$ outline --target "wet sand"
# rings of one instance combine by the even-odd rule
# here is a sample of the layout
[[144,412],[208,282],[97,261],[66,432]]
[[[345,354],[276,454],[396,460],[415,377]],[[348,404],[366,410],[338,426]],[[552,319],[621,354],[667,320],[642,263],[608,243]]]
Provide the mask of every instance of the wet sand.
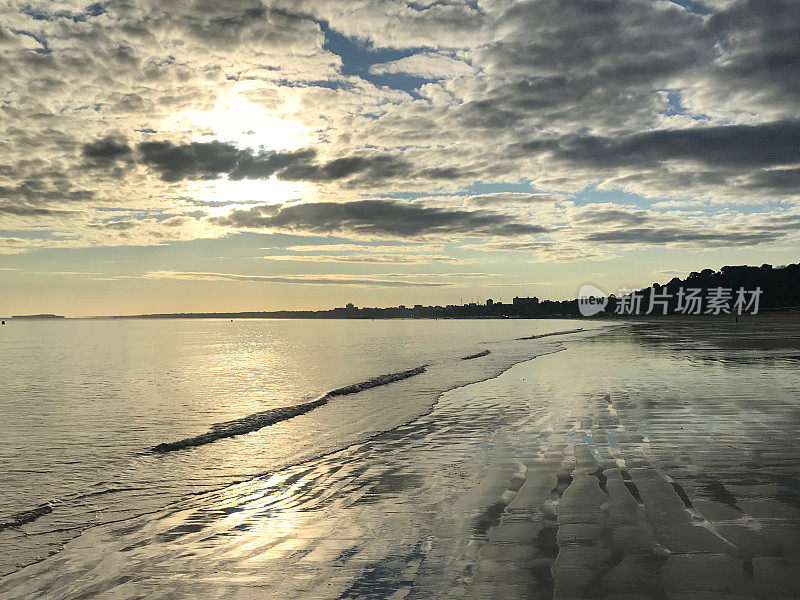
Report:
[[226,489],[185,500],[155,514],[88,530],[55,556],[0,580],[0,598],[407,598],[687,598],[797,598],[800,594],[800,489],[797,434],[800,417],[798,327],[771,323],[756,330],[719,330],[717,325],[660,324],[571,335],[561,351],[518,364],[496,378],[445,392],[428,414],[346,449]]

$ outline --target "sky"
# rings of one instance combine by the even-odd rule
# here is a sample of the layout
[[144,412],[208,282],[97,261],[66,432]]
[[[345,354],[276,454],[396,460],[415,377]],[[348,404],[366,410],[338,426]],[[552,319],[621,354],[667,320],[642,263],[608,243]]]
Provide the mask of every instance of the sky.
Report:
[[93,4],[56,0],[3,1],[0,10],[0,315],[54,313],[75,316],[167,312],[323,309],[344,305],[442,304],[530,297],[572,299],[586,282],[611,293],[729,264],[786,264],[798,261],[800,212],[800,4],[795,0],[224,0],[110,0]]

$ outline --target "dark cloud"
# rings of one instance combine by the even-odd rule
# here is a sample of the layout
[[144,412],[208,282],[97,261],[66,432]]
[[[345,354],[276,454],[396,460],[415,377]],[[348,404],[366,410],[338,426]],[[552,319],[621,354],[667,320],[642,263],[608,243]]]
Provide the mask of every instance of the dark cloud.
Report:
[[94,197],[94,192],[89,190],[73,190],[64,182],[55,184],[47,182],[42,179],[27,179],[14,186],[0,186],[0,201],[6,201],[11,200],[15,201],[22,200],[34,204],[53,202],[80,202],[89,200]]
[[683,228],[674,227],[656,228],[644,227],[642,228],[620,229],[589,234],[583,238],[584,241],[617,244],[645,244],[649,245],[666,244],[686,244],[724,247],[737,246],[747,246],[774,241],[783,235],[776,232],[759,231],[755,232],[732,232],[688,231]]
[[610,209],[606,208],[597,210],[587,207],[587,210],[574,216],[574,220],[583,225],[603,225],[611,223],[632,226],[644,224],[648,219],[647,211],[633,211],[621,209]]
[[556,159],[587,166],[610,168],[626,166],[651,166],[670,161],[689,161],[716,167],[753,168],[792,164],[800,161],[800,121],[792,120],[751,125],[731,125],[696,127],[684,129],[662,129],[615,138],[587,135],[545,140],[534,140],[519,145],[523,150],[535,153],[551,153]]
[[763,108],[773,108],[789,114],[796,114],[800,104],[800,43],[800,4],[795,0],[738,0],[712,15],[708,22],[708,27],[715,35],[724,59],[714,62],[707,76],[717,94],[750,96]]
[[[412,165],[403,159],[390,155],[376,155],[374,156],[354,156],[335,159],[324,164],[300,163],[289,166],[278,174],[278,178],[288,180],[298,180],[318,182],[325,182],[348,178],[354,176],[367,180],[381,180],[410,175],[413,171]],[[445,173],[439,175],[431,169],[420,173],[421,175],[436,179],[446,179],[451,178]]]
[[742,186],[747,189],[756,190],[768,189],[789,194],[796,194],[800,193],[800,168],[786,168],[784,169],[776,169],[764,170],[751,175],[748,179]]
[[697,55],[697,40],[703,37],[702,20],[695,15],[665,3],[660,5],[644,0],[530,0],[512,3],[496,20],[508,22],[501,40],[485,49],[495,67],[526,73],[570,74],[571,78],[594,74],[597,81],[638,82],[684,71],[706,57]]
[[281,207],[269,206],[257,206],[247,210],[234,210],[226,217],[211,219],[215,224],[228,227],[258,229],[274,229],[320,233],[346,232],[367,235],[402,237],[412,237],[433,234],[508,236],[543,233],[549,230],[541,225],[520,222],[516,217],[484,210],[469,211],[448,209],[384,200],[365,200],[339,203],[331,202],[309,203]]
[[0,205],[0,214],[26,217],[31,216],[57,216],[74,214],[74,211],[61,210],[25,205]]
[[0,214],[4,215],[24,217],[66,216],[75,214],[77,211],[61,208],[65,204],[79,204],[93,198],[93,193],[86,190],[71,190],[66,183],[53,185],[40,179],[28,179],[14,186],[0,186]]
[[722,213],[713,216],[705,215],[695,212],[690,215],[668,211],[637,209],[621,206],[617,208],[606,204],[598,207],[587,205],[571,212],[572,232],[580,241],[610,244],[649,245],[667,244],[676,246],[727,247],[753,246],[776,241],[800,230],[800,215],[795,212],[773,213],[752,213],[748,215],[735,217],[729,213]]
[[762,222],[755,227],[760,231],[770,232],[793,233],[800,230],[800,215],[796,214],[772,214],[765,217]]
[[130,147],[126,141],[117,139],[113,137],[106,137],[95,142],[84,144],[82,148],[82,155],[89,163],[101,166],[105,166],[118,160],[128,157],[132,152]]
[[228,49],[243,46],[255,47],[291,45],[304,36],[312,39],[315,34],[320,35],[320,25],[307,15],[295,14],[288,10],[268,7],[258,0],[253,1],[245,0],[221,4],[200,2],[190,4],[193,9],[190,14],[185,15],[185,26],[188,34],[204,46],[209,45]]
[[245,179],[265,179],[295,165],[308,164],[314,160],[317,152],[312,149],[306,149],[292,152],[263,152],[255,154],[248,151],[240,152],[238,161],[235,167],[228,175],[230,179],[238,180]]
[[220,142],[194,143],[175,145],[168,141],[145,142],[138,145],[142,162],[156,171],[162,180],[172,182],[184,179],[211,179],[216,178],[225,173],[231,172],[236,166],[238,162],[240,151],[233,145]]
[[469,58],[488,75],[487,85],[457,108],[454,113],[468,128],[505,129],[529,126],[575,132],[583,128],[626,127],[634,120],[653,119],[658,109],[653,91],[665,87],[666,82],[714,59],[714,40],[701,17],[666,2],[657,3],[649,0],[530,0],[498,5],[506,8],[491,12],[493,41],[472,51]]
[[412,176],[435,180],[447,180],[459,177],[462,173],[456,168],[427,168],[416,170],[410,162],[397,156],[388,154],[360,155],[336,158],[326,162],[317,162],[315,149],[307,149],[296,151],[264,151],[254,152],[248,149],[239,149],[232,144],[217,141],[192,143],[176,145],[169,141],[143,142],[137,146],[143,163],[157,172],[162,180],[172,182],[187,179],[213,179],[226,175],[232,180],[249,179],[266,179],[274,175],[279,179],[293,181],[326,182],[349,179],[365,182]]

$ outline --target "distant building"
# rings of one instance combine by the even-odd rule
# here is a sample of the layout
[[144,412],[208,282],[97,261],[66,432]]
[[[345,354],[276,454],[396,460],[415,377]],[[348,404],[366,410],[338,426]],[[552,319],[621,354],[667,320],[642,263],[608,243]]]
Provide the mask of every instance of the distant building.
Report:
[[493,299],[487,299],[486,304],[487,307],[489,307],[493,306],[494,302]]
[[414,307],[415,310],[421,310],[423,307],[423,305],[421,304],[415,304]]
[[524,310],[526,309],[538,307],[539,303],[539,299],[536,297],[513,297],[513,305],[516,309],[520,309]]

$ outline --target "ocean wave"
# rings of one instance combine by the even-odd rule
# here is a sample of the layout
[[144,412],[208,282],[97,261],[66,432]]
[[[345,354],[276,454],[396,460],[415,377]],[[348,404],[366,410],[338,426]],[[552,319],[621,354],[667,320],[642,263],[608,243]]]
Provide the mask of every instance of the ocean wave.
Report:
[[151,448],[151,452],[164,453],[207,444],[221,439],[249,433],[285,420],[301,415],[327,403],[332,398],[357,393],[364,390],[384,385],[420,374],[426,371],[426,366],[424,365],[409,370],[381,375],[368,380],[332,390],[317,400],[287,407],[282,407],[256,413],[235,420],[214,424],[209,431],[200,435],[172,442],[161,443]]
[[479,358],[487,355],[491,353],[491,351],[487,349],[486,349],[477,353],[465,356],[460,359],[463,360],[469,360]]
[[41,505],[29,510],[19,512],[11,516],[10,520],[6,521],[0,522],[0,532],[8,528],[17,527],[30,523],[36,520],[40,517],[53,512],[52,507],[48,504],[43,504]]
[[533,340],[551,336],[571,334],[578,333],[584,331],[583,327],[578,329],[559,331],[547,333],[536,335],[526,336],[528,337],[517,338],[517,340]]

